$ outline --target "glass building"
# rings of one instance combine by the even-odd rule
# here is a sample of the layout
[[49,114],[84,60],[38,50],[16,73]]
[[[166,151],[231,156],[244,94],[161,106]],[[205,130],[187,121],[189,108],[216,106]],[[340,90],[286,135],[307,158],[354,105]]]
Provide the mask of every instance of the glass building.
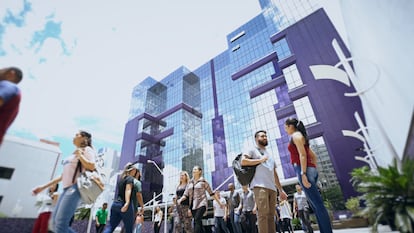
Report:
[[315,64],[336,64],[338,60],[331,45],[331,40],[336,39],[343,50],[350,54],[324,10],[310,1],[293,1],[285,2],[259,0],[263,12],[227,35],[228,49],[193,71],[181,66],[159,82],[149,77],[133,89],[129,119],[126,124],[122,147],[120,169],[129,161],[137,161],[141,165],[144,200],[149,200],[158,193],[173,194],[179,181],[179,173],[183,170],[191,174],[193,165],[200,165],[203,169],[203,175],[209,181],[213,188],[226,189],[229,182],[237,183],[233,178],[227,179],[233,174],[231,163],[235,156],[242,151],[245,146],[253,145],[255,131],[265,129],[268,133],[268,149],[277,162],[279,176],[283,185],[289,185],[297,182],[287,148],[290,139],[284,131],[284,123],[287,117],[297,117],[305,123],[310,139],[311,146],[318,155],[321,187],[332,187],[339,184],[345,198],[356,194],[349,181],[350,177],[349,172],[362,164],[354,159],[355,151],[363,146],[360,142],[347,139],[342,135],[341,129],[357,129],[358,127],[353,117],[354,112],[363,113],[360,99],[344,97],[344,93],[353,91],[354,87],[348,87],[331,80],[316,81],[308,66]]

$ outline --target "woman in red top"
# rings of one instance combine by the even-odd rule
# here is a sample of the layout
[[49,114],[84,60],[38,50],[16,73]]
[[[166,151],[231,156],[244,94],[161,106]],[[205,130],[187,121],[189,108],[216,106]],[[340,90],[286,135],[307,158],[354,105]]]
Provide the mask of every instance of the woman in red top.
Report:
[[289,142],[288,149],[291,155],[291,161],[299,181],[317,218],[319,228],[321,233],[332,233],[332,228],[329,215],[325,206],[324,205],[323,200],[319,192],[317,185],[318,173],[316,167],[317,158],[315,154],[309,146],[309,141],[306,130],[302,122],[294,118],[288,118],[285,122],[285,130],[291,137],[291,141]]

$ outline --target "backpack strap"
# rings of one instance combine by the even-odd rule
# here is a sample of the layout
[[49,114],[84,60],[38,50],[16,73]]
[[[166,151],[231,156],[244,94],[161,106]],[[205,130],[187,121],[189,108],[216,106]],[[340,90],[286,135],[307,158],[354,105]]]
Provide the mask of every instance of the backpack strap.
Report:
[[73,184],[75,181],[76,176],[78,171],[81,172],[81,169],[82,165],[79,159],[74,173],[73,175],[72,182]]

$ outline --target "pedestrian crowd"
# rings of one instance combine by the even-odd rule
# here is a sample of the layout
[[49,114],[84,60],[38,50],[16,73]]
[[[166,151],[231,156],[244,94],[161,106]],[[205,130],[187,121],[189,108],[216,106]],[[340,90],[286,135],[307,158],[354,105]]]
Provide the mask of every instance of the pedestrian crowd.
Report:
[[[192,177],[185,171],[181,171],[173,202],[168,211],[168,219],[163,219],[164,215],[160,206],[156,206],[154,214],[152,227],[154,233],[159,233],[163,221],[169,221],[169,233],[204,233],[207,229],[203,224],[203,218],[207,215],[209,199],[213,199],[214,232],[233,233],[255,233],[286,232],[293,233],[292,218],[297,217],[300,221],[302,229],[308,233],[313,233],[309,212],[313,210],[321,233],[332,233],[332,228],[329,216],[317,186],[318,173],[316,168],[317,162],[317,155],[312,151],[304,124],[299,119],[289,118],[285,121],[285,131],[291,138],[287,148],[290,153],[290,159],[298,180],[296,191],[293,195],[293,206],[289,203],[288,196],[280,182],[275,159],[267,149],[268,143],[267,133],[264,129],[257,131],[254,135],[255,144],[242,153],[241,166],[255,166],[255,173],[249,185],[243,185],[236,190],[233,183],[228,184],[228,190],[225,194],[211,188],[210,184],[203,176],[202,166],[194,166],[192,170]],[[38,217],[33,227],[33,233],[46,233],[52,231],[59,233],[75,232],[71,227],[75,212],[81,200],[79,189],[76,181],[83,171],[95,171],[95,162],[96,152],[92,145],[92,134],[81,130],[74,135],[73,142],[75,148],[72,154],[63,161],[63,173],[45,184],[35,187],[32,191],[33,195],[37,195]],[[126,163],[116,186],[116,195],[109,210],[108,203],[104,202],[95,214],[95,229],[97,233],[110,233],[114,231],[122,220],[124,233],[142,233],[144,224],[144,206],[142,193],[141,174],[137,163]],[[0,69],[0,147],[5,133],[16,117],[18,112],[21,96],[20,90],[17,85],[23,79],[23,73],[19,68],[13,67]],[[58,188],[61,181],[64,190],[58,195]]]

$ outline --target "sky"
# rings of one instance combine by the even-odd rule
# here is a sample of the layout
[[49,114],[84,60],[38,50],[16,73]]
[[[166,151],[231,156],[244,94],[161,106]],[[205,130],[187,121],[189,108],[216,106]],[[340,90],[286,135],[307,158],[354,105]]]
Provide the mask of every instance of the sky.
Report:
[[261,12],[258,0],[211,0],[207,1],[187,0],[118,0],[90,0],[86,1],[78,0],[65,1],[47,0],[2,0],[0,11],[0,67],[15,66],[20,67],[24,73],[24,79],[19,85],[22,91],[22,100],[19,114],[7,134],[36,140],[47,139],[61,143],[63,154],[70,153],[73,148],[72,138],[79,129],[87,130],[92,133],[95,147],[107,146],[120,151],[124,128],[128,118],[132,89],[148,76],[160,80],[182,65],[193,70],[227,49],[226,36]]

